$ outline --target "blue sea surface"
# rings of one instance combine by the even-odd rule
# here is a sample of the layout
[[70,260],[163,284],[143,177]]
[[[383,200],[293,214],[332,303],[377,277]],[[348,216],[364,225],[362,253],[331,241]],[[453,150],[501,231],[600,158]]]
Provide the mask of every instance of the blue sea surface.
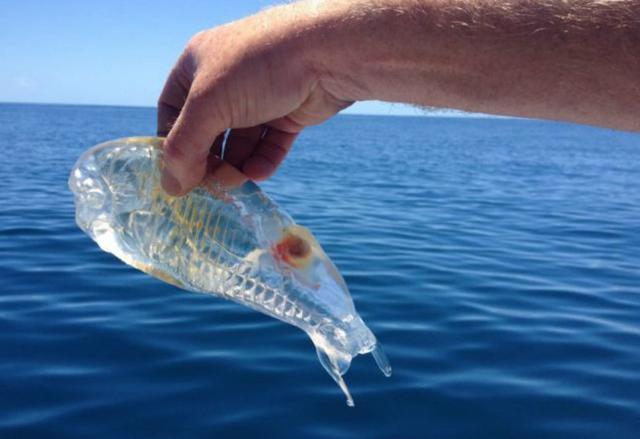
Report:
[[174,438],[271,437],[284,438],[640,438],[640,135],[534,120],[479,118],[341,116],[304,132],[279,174],[261,186],[299,222],[313,231],[344,275],[360,314],[385,346],[395,374],[385,379],[370,356],[356,357],[346,377],[357,406],[348,408],[339,389],[318,363],[313,347],[304,332],[234,303],[182,291],[137,271],[104,252],[75,226],[73,200],[66,186],[69,171],[82,150],[109,139],[155,132],[155,110],[144,108],[2,104],[0,112],[0,438]]

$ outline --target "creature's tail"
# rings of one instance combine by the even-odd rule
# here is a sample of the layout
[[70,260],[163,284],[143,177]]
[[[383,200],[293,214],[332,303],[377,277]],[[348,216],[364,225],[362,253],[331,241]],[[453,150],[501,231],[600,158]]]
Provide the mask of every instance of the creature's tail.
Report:
[[339,386],[346,396],[346,402],[348,406],[353,407],[354,401],[344,380],[343,376],[349,369],[352,359],[359,354],[372,353],[376,363],[383,374],[387,377],[391,376],[392,370],[386,355],[381,345],[375,337],[362,321],[358,319],[361,324],[355,331],[348,334],[349,339],[346,344],[342,343],[340,344],[332,343],[332,337],[327,337],[328,333],[327,329],[311,335],[312,340],[316,347],[318,357],[323,367]]

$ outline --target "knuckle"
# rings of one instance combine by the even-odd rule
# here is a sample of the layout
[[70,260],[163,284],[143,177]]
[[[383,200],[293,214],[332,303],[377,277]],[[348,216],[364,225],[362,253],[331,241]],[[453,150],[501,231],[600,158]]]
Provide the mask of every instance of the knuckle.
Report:
[[194,84],[194,85],[189,92],[188,101],[189,106],[192,107],[202,108],[202,106],[206,104],[213,99],[213,90],[210,89],[210,87],[204,87],[200,84]]
[[175,142],[171,142],[165,141],[164,148],[163,146],[164,159],[166,163],[169,167],[174,168],[180,166],[180,164],[184,162],[186,157],[186,152],[183,147],[180,146],[180,143]]
[[190,168],[205,162],[209,154],[210,149],[209,147],[201,148],[196,147],[187,142],[177,142],[175,141],[165,142],[164,149],[164,161],[170,168],[175,169]]
[[232,118],[233,108],[228,102],[224,95],[220,93],[217,87],[199,87],[191,91],[189,98],[189,105],[187,105],[185,113],[188,117],[197,115],[199,119],[202,123],[218,130],[221,130],[229,126]]
[[207,31],[203,30],[198,32],[191,37],[187,43],[185,47],[184,52],[188,53],[192,53],[196,51],[203,43],[206,39]]

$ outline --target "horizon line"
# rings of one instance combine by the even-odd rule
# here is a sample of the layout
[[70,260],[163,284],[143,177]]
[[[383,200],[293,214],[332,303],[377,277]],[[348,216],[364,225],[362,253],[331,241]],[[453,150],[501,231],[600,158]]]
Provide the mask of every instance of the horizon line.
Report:
[[[495,115],[480,113],[472,113],[454,109],[446,108],[439,109],[437,108],[431,109],[427,108],[423,109],[416,107],[412,107],[416,110],[416,114],[388,114],[359,112],[355,113],[346,112],[339,112],[338,115],[349,116],[369,116],[392,117],[407,117],[411,118],[430,117],[473,118],[514,118],[510,116]],[[4,101],[0,100],[0,105],[43,105],[56,106],[99,107],[127,108],[156,109],[156,106],[131,104],[115,104],[93,103],[77,103],[55,102],[41,102],[19,101]],[[400,105],[411,105],[409,104],[397,103]]]

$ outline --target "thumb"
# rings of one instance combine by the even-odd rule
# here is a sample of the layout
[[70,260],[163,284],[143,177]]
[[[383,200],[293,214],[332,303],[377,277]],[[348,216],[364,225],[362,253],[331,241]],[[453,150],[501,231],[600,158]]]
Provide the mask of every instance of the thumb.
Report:
[[207,159],[210,149],[216,138],[223,130],[219,121],[213,114],[211,107],[206,105],[202,99],[189,97],[185,103],[180,114],[164,142],[163,149],[163,158],[164,164],[161,182],[164,189],[169,195],[180,196],[186,194],[201,182],[206,173]]

